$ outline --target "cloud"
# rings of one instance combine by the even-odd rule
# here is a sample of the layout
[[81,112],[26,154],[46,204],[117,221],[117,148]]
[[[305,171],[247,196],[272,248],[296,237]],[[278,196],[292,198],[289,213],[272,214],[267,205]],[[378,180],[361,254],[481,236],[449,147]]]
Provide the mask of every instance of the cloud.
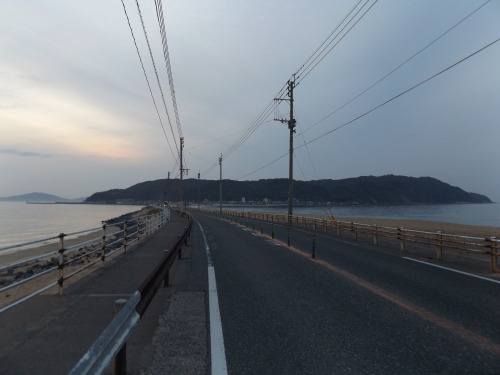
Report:
[[53,156],[53,155],[34,152],[28,151],[24,151],[12,149],[0,149],[0,153],[3,154],[7,154],[24,157],[33,157],[48,158]]

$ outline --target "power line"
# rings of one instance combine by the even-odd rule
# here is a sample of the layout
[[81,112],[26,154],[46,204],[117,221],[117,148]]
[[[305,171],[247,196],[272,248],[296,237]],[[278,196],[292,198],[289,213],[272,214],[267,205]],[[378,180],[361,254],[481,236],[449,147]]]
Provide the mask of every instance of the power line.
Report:
[[307,128],[301,133],[296,136],[304,135],[303,134],[344,108],[370,90],[391,75],[436,42],[458,26],[478,11],[488,3],[492,0],[487,0],[487,1],[449,28],[444,32],[434,39],[429,43],[404,61],[400,64],[367,88],[357,95],[339,107],[335,110],[312,125]]
[[361,16],[345,33],[333,46],[331,46],[329,50],[307,71],[301,78],[298,82],[297,84],[298,84],[304,79],[315,69],[317,65],[323,61],[323,60],[344,38],[361,20],[372,8],[377,2],[379,0],[375,0],[375,1]]
[[[356,21],[332,47],[330,46],[346,27],[352,22],[371,0],[366,0],[345,25],[340,30],[332,39],[332,36],[352,14],[363,0],[360,0],[348,14],[344,18],[342,21],[319,47],[315,51],[298,70],[296,74],[304,70],[301,80],[305,78],[332,50],[366,14],[375,4],[379,0],[375,0],[373,3]],[[258,117],[239,139],[223,153],[225,159],[233,153],[260,127],[272,112],[278,108],[279,101],[285,97],[288,85],[284,85],[275,97],[275,99],[268,104]],[[325,53],[325,52],[329,47],[331,48]]]
[[442,74],[463,62],[488,48],[497,43],[500,39],[496,39],[496,40],[481,48],[444,69],[428,78],[409,88],[387,100],[381,104],[376,106],[351,120],[327,132],[322,135],[315,138],[297,147],[300,148],[316,141],[340,129],[349,125],[382,107],[400,97],[431,80]]
[[169,53],[166,32],[163,13],[161,0],[155,0],[157,15],[162,41],[164,56],[166,65],[170,88],[173,105],[179,137],[181,138],[183,137],[181,125],[178,110],[172,73]]
[[[384,106],[424,84],[444,73],[479,53],[496,44],[500,39],[497,39],[492,42],[479,49],[458,61],[444,69],[422,81],[396,95],[391,98],[367,111],[362,114],[339,126],[295,148],[295,149],[299,149],[319,140],[328,135],[340,129],[352,124],[356,121],[362,118]],[[237,179],[242,179],[258,172],[277,162],[289,154],[287,152],[261,167]]]
[[172,125],[168,111],[163,92],[159,77],[156,66],[151,47],[147,34],[140,7],[138,0],[136,0],[136,4],[142,27],[147,44],[155,74],[162,99],[167,116],[168,121],[170,125],[170,127],[178,155],[179,153],[179,149],[177,144],[175,135],[173,130]]
[[140,62],[144,75],[151,97],[163,131],[166,140],[170,150],[175,160],[177,160],[177,157],[173,151],[163,124],[152,90],[144,65],[137,43],[130,21],[124,2],[124,0],[121,0],[128,24],[133,40]]
[[[330,48],[330,46],[339,36],[344,30],[352,22],[371,0],[367,0],[356,12],[349,20],[325,46],[326,40],[322,44],[315,52],[316,55],[313,59],[312,56],[308,59],[309,63],[305,62],[296,74],[302,69],[305,71],[297,76],[297,85],[310,74],[311,71],[315,69],[318,64],[334,49],[361,20],[372,8],[379,0],[375,0],[373,3],[347,30]],[[327,39],[328,40],[344,22],[354,11],[361,1],[356,4],[356,5],[341,22],[334,30]],[[324,45],[325,45],[317,55],[316,52]]]
[[349,16],[354,10],[363,0],[359,0],[357,4],[352,8],[340,23],[340,24],[335,27],[335,28],[321,44],[317,48],[311,55],[301,66],[295,73],[298,79],[300,76],[300,72],[305,66],[328,41],[337,30],[340,26]]

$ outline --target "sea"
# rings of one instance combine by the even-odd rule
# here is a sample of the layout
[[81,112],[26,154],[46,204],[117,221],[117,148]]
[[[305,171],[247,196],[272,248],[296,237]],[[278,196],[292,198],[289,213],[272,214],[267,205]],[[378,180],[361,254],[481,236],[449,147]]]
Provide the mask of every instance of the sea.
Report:
[[24,202],[0,202],[0,247],[40,239],[56,236],[62,233],[70,233],[100,227],[102,226],[102,222],[122,215],[128,213],[140,210],[144,206],[132,205],[98,205],[76,204],[28,204]]
[[[300,215],[315,215],[354,218],[408,219],[471,225],[500,227],[500,204],[496,203],[485,203],[483,204],[449,204],[427,205],[359,205],[319,207],[313,206],[299,206],[293,208],[293,213]],[[288,213],[287,207],[283,206],[275,207],[267,206],[254,206],[248,207],[236,206],[227,209],[232,209],[240,211],[244,210],[266,212],[273,212]]]
[[[143,206],[129,205],[97,205],[75,204],[27,204],[23,202],[0,202],[0,247],[59,235],[61,233],[70,233],[102,226],[102,221],[135,211],[140,210]],[[421,220],[483,226],[500,227],[500,204],[496,203],[486,204],[457,204],[435,205],[411,205],[365,206],[361,205],[343,206],[314,207],[310,206],[294,207],[294,214],[329,216],[355,218],[376,218]],[[275,212],[287,213],[287,207],[253,206],[223,207],[227,209]],[[214,205],[209,208],[219,208]]]

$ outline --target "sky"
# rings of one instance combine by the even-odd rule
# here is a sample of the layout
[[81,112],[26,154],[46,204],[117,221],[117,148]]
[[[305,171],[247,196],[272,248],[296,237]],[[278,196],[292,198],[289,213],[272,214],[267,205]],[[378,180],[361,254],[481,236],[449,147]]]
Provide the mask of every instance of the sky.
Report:
[[[289,101],[272,101],[296,72],[294,95],[294,116],[297,124],[294,140],[294,178],[300,180],[337,179],[370,175],[429,176],[500,202],[500,123],[500,41],[471,56],[500,37],[500,0],[299,0],[178,0],[161,2],[181,132],[177,125],[154,1],[138,1],[163,94],[162,99],[135,0],[48,1],[1,0],[0,15],[0,198],[37,191],[69,198],[86,197],[95,192],[128,187],[140,182],[179,176],[178,151],[180,134],[184,137],[185,178],[219,179],[219,158],[222,153],[222,174],[225,179],[253,180],[288,177],[289,130],[286,124],[275,120],[275,110],[258,117],[273,102],[284,120],[289,117]],[[358,15],[325,50],[325,54],[306,69],[300,69],[331,34],[352,9]],[[122,4],[127,11],[148,80],[146,81]]]

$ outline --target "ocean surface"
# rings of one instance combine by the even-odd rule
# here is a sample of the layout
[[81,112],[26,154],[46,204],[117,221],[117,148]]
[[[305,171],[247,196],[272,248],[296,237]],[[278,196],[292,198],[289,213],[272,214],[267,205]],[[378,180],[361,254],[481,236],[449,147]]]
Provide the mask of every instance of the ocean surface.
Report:
[[[484,226],[493,226],[500,227],[500,204],[496,203],[490,203],[486,204],[454,204],[432,205],[400,205],[378,206],[340,206],[318,207],[294,207],[294,214],[305,215],[310,214],[328,216],[356,218],[408,219],[462,224]],[[280,212],[287,213],[287,207],[274,207],[253,206],[243,208],[250,211]],[[240,206],[227,208],[242,211],[244,209]]]
[[[0,202],[0,246],[4,246],[49,237],[56,236],[60,233],[69,233],[101,226],[101,222],[131,212],[139,210],[142,206],[115,205],[51,204],[27,204],[23,202]],[[436,205],[402,205],[380,206],[342,206],[320,207],[294,207],[294,214],[312,214],[326,216],[357,218],[377,218],[422,220],[484,226],[491,226],[500,227],[500,204],[458,204]],[[251,206],[243,209],[254,211],[280,212],[287,213],[287,207],[275,207]],[[229,209],[243,210],[242,206],[237,207],[223,207]],[[218,204],[206,208],[218,209]]]
[[68,233],[100,227],[102,222],[130,212],[140,210],[143,206],[129,205],[95,205],[73,204],[27,204],[23,202],[0,202],[0,246],[4,246],[39,239],[55,236],[61,233]]

